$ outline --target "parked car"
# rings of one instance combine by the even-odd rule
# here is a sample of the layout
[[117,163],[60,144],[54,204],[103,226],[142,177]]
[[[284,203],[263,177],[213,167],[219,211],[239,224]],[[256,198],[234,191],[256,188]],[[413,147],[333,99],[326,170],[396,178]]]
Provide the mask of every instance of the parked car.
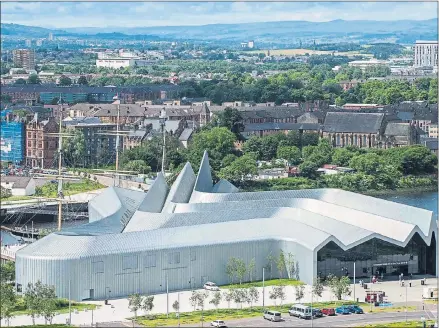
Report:
[[265,309],[263,316],[264,319],[272,321],[280,321],[282,320],[281,315],[281,313],[276,311],[266,310]]
[[362,314],[365,312],[357,305],[352,305],[348,306],[348,308],[351,313],[358,314]]
[[335,311],[337,314],[341,314],[346,315],[351,313],[351,312],[347,306],[339,306],[341,307],[337,307]]
[[206,282],[203,287],[205,288],[203,289],[215,291],[219,291],[219,287],[214,283],[212,282]]
[[323,308],[321,311],[324,315],[329,316],[334,316],[336,315],[335,310],[334,308]]
[[318,318],[322,317],[323,315],[322,311],[320,309],[316,308],[314,310],[314,307],[312,311],[313,313],[313,317]]
[[224,321],[222,320],[215,320],[213,321],[212,321],[210,325],[213,327],[227,327]]

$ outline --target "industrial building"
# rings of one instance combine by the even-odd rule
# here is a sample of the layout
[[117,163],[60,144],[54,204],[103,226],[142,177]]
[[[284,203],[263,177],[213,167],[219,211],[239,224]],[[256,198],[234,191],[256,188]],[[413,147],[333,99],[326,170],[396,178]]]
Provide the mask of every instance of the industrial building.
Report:
[[[213,185],[208,156],[205,152],[197,176],[188,162],[170,188],[160,173],[147,193],[113,187],[109,188],[89,202],[89,223],[50,234],[18,251],[16,257],[16,282],[18,291],[24,291],[28,283],[42,282],[54,286],[58,297],[68,297],[70,285],[71,298],[75,300],[121,298],[135,293],[148,294],[165,292],[168,283],[169,291],[199,288],[208,280],[220,285],[229,283],[226,266],[231,257],[240,258],[247,264],[254,259],[256,264],[253,277],[262,281],[262,267],[268,268],[268,255],[279,256],[281,251],[293,254],[296,262],[296,273],[300,280],[310,284],[317,275],[324,276],[330,274],[352,276],[355,262],[357,277],[369,277],[377,272],[384,275],[411,274],[436,274],[436,238],[437,224],[431,211],[335,189],[323,189],[253,192],[241,192],[228,181],[222,180]],[[272,277],[279,277],[279,271],[273,268]]]

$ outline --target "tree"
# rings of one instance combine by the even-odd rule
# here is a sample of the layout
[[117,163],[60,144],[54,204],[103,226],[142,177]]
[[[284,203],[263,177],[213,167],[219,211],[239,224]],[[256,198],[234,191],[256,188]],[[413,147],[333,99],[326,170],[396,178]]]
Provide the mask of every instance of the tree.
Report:
[[255,262],[255,258],[252,258],[249,263],[248,265],[247,272],[249,273],[249,277],[251,283],[253,279],[253,276],[256,264]]
[[154,296],[146,296],[143,298],[143,302],[142,307],[147,313],[149,316],[150,311],[153,309],[154,305]]
[[132,160],[123,165],[125,170],[133,171],[140,174],[147,174],[151,172],[151,167],[146,164],[143,160]]
[[327,279],[328,285],[330,287],[331,291],[338,300],[341,300],[343,295],[350,295],[351,291],[350,290],[350,280],[347,276],[338,277],[331,275],[329,275]]
[[[0,281],[3,282],[10,282],[15,280],[15,262],[11,261],[5,261],[7,262],[1,264],[0,269]],[[3,196],[3,194],[1,198],[5,197]],[[6,188],[1,188],[4,189]]]
[[179,313],[180,305],[179,303],[176,299],[172,305],[172,307],[176,313],[177,316],[178,311]]
[[254,157],[248,154],[247,154],[238,158],[234,161],[228,166],[221,169],[218,175],[220,178],[228,180],[232,182],[239,182],[248,179],[248,176],[253,176],[258,173],[256,163],[256,161]]
[[272,279],[273,268],[273,264],[276,260],[275,256],[270,252],[267,257],[267,262],[268,262],[266,266],[266,270],[269,271],[270,275],[270,279]]
[[56,302],[57,300],[55,292],[55,287],[42,284],[37,286],[37,295],[40,300],[39,305],[40,305],[39,314],[44,317],[46,323],[52,324],[53,317],[55,316],[55,312],[57,308]]
[[279,256],[276,261],[277,268],[279,272],[279,278],[282,279],[283,277],[283,273],[285,269],[285,256],[283,251],[281,250],[279,254]]
[[35,318],[40,316],[41,310],[41,298],[39,294],[38,293],[41,282],[37,280],[37,283],[33,284],[32,283],[28,283],[26,290],[24,294],[24,302],[27,310],[32,319],[33,325],[35,325]]
[[251,286],[248,290],[248,295],[250,302],[250,304],[251,308],[253,304],[258,302],[259,298],[259,292],[257,288],[253,286]]
[[64,86],[68,86],[72,85],[72,81],[69,77],[62,75],[59,79],[59,85]]
[[210,130],[202,131],[195,134],[188,149],[188,159],[196,168],[201,160],[205,150],[207,150],[209,154],[210,164],[214,170],[219,170],[221,161],[227,154],[233,153],[234,149],[234,143],[236,139],[235,135],[226,128],[222,127],[215,127]]
[[198,297],[199,299],[198,292],[196,291],[192,291],[191,295],[189,299],[190,303],[194,310],[194,312],[196,308],[198,303]]
[[257,158],[255,159],[260,159],[262,158],[262,154],[261,150],[262,146],[262,137],[252,136],[243,144],[242,151],[243,149],[244,154],[251,153],[257,154]]
[[310,179],[312,179],[316,178],[317,174],[317,170],[319,167],[317,164],[311,161],[307,160],[308,161],[304,161],[301,165],[300,163],[299,168],[301,175]]
[[383,159],[378,155],[374,153],[368,153],[364,154],[355,156],[350,160],[349,165],[352,168],[360,172],[371,175],[378,174],[382,169],[385,165]]
[[230,283],[234,283],[234,278],[236,274],[236,263],[237,259],[233,257],[231,257],[226,265],[226,274],[228,275]]
[[16,296],[12,285],[1,281],[0,284],[0,293],[1,297],[0,308],[0,320],[5,319],[7,323],[8,327],[9,325],[10,320],[13,316],[13,314],[12,314],[16,304]]
[[232,288],[228,290],[223,292],[223,296],[224,300],[226,300],[228,304],[228,308],[230,308],[230,303],[233,298],[233,296],[234,288],[233,290]]
[[220,291],[215,291],[212,298],[209,302],[209,303],[214,305],[217,311],[222,298],[222,295]]
[[345,148],[336,148],[334,151],[332,158],[332,163],[339,166],[345,167],[349,165],[349,161],[357,154]]
[[244,127],[242,115],[240,113],[236,108],[231,108],[227,107],[222,111],[216,114],[216,116],[214,119],[219,127],[225,127],[235,134],[238,139],[242,138],[241,137],[241,132],[244,131]]
[[26,84],[26,80],[22,78],[17,79],[14,83],[16,85],[22,85]]
[[130,295],[128,299],[129,300],[129,304],[128,306],[131,311],[134,312],[135,317],[137,320],[137,312],[141,307],[142,309],[142,297],[138,294],[132,294],[134,295]]
[[280,302],[282,306],[282,302],[286,299],[285,288],[285,286],[281,285],[277,286],[273,286],[271,291],[269,293],[269,298],[273,300],[274,300],[276,306],[276,303],[277,299],[280,299]]
[[237,306],[240,305],[242,309],[242,303],[246,301],[247,297],[246,291],[245,288],[237,288],[233,290],[232,297],[233,300]]
[[285,267],[287,274],[288,278],[293,279],[295,271],[295,264],[294,255],[290,252],[288,252],[284,257]]
[[32,74],[28,76],[27,84],[41,84],[41,80],[39,78],[37,74]]
[[434,172],[436,166],[438,162],[437,156],[429,151],[426,147],[422,146],[416,145],[403,150],[402,154],[401,163],[402,169],[405,174],[417,174],[430,173]]
[[299,148],[295,146],[279,146],[277,150],[277,158],[284,159],[288,161],[291,165],[296,165],[300,163],[301,156],[301,152]]
[[63,140],[63,155],[64,159],[68,166],[75,167],[82,166],[82,168],[86,164],[84,160],[86,154],[86,150],[85,139],[84,134],[78,129],[73,132],[73,137],[65,138]]
[[322,292],[323,294],[324,287],[321,281],[320,277],[315,277],[317,278],[314,278],[312,289],[312,292],[317,298],[322,297]]
[[80,76],[78,79],[77,83],[81,85],[88,85],[88,82],[85,76]]
[[236,267],[236,272],[235,270],[238,280],[239,280],[239,284],[241,284],[244,277],[246,273],[247,269],[245,262],[241,259],[237,259],[236,263],[235,261]]
[[296,285],[295,288],[295,297],[298,302],[300,302],[304,297],[304,289],[305,289],[304,285]]

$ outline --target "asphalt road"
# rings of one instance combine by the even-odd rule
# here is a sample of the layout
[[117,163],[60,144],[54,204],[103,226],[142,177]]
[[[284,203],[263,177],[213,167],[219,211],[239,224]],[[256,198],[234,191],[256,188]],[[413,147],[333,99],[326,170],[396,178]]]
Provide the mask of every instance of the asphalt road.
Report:
[[[340,315],[329,317],[324,316],[313,320],[305,320],[294,317],[287,316],[283,316],[283,321],[279,322],[272,322],[265,320],[261,317],[252,318],[226,321],[227,327],[344,327],[342,326],[349,327],[365,324],[386,322],[405,321],[405,312],[390,312],[388,313],[374,313],[358,314]],[[428,316],[425,311],[417,311],[415,312],[407,312],[407,320],[421,320],[421,317],[425,317],[427,320]],[[201,327],[201,323],[196,325],[182,325],[182,327]],[[211,323],[205,323],[204,326],[209,327]]]

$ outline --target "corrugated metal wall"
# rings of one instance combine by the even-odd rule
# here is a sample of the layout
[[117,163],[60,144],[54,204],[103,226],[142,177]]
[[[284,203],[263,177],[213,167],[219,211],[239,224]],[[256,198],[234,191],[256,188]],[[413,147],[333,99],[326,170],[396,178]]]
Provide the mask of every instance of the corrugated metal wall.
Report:
[[[169,285],[169,291],[197,288],[201,288],[206,281],[212,281],[220,285],[226,284],[230,282],[226,272],[226,266],[230,258],[234,257],[242,259],[247,265],[254,257],[256,264],[252,280],[262,280],[262,268],[268,264],[267,257],[271,252],[273,256],[278,256],[281,248],[286,252],[292,252],[299,263],[301,270],[300,278],[306,281],[312,281],[313,273],[312,266],[312,252],[292,241],[260,240],[245,242],[240,242],[232,244],[197,246],[199,247],[167,249],[155,251],[149,251],[126,254],[117,254],[90,258],[70,259],[59,259],[23,258],[17,254],[17,283],[23,284],[23,292],[28,282],[35,282],[40,279],[44,284],[54,285],[58,297],[68,298],[70,281],[72,299],[79,301],[91,296],[95,299],[116,298],[126,297],[134,293],[147,294],[162,293],[166,292],[166,277]],[[175,259],[174,254],[179,252],[179,263],[169,263],[169,257]],[[273,278],[280,276],[274,263],[273,268]],[[151,255],[155,257],[155,267],[151,267]],[[246,274],[244,281],[249,281],[249,275]],[[266,279],[270,276],[267,272]]]

